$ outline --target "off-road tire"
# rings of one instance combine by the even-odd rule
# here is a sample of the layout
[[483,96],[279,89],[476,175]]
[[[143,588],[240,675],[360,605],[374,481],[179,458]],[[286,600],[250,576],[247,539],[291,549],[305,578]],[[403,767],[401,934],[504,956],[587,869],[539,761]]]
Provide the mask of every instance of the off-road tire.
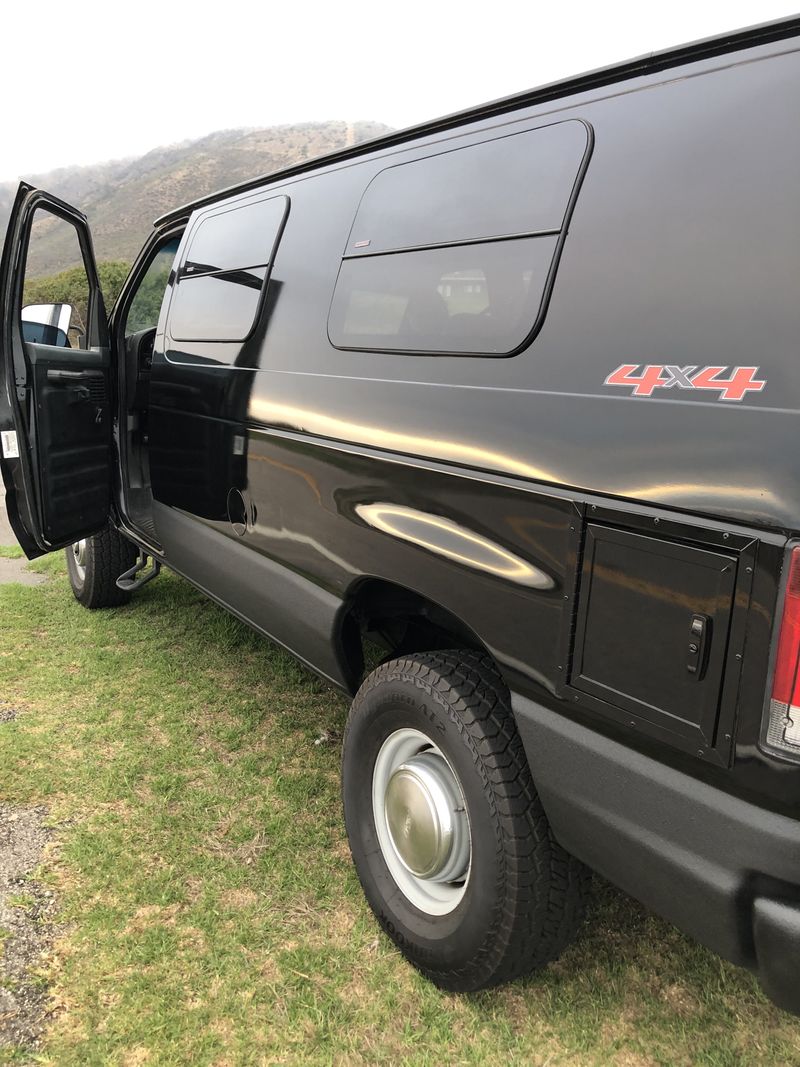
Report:
[[86,539],[85,560],[83,572],[79,566],[72,546],[65,550],[70,583],[76,599],[88,609],[95,609],[119,606],[129,601],[131,594],[116,587],[116,580],[137,561],[138,551],[134,545],[120,534],[113,526],[109,525],[101,531]]
[[[345,820],[354,863],[368,901],[383,929],[412,963],[441,989],[471,991],[508,981],[540,968],[557,957],[575,936],[583,920],[590,876],[586,867],[562,849],[555,840],[536,791],[510,707],[509,693],[490,658],[468,650],[406,655],[381,665],[366,678],[354,700],[345,730],[342,781]],[[472,864],[463,897],[452,912],[432,916],[417,908],[400,889],[385,862],[376,831],[372,799],[373,768],[384,740],[398,729],[410,727],[431,736],[457,776],[467,805],[472,843]]]

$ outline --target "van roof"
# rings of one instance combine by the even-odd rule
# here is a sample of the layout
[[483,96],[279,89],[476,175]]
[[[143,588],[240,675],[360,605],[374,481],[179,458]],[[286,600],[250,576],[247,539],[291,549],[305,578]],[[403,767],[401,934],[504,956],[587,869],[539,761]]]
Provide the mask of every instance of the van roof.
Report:
[[183,219],[198,208],[239,193],[292,176],[388,147],[396,146],[423,136],[457,127],[468,122],[509,112],[528,106],[676,67],[705,58],[710,58],[800,35],[800,15],[760,24],[645,55],[551,83],[358,143],[222,189],[177,208],[159,217],[153,224],[157,227]]

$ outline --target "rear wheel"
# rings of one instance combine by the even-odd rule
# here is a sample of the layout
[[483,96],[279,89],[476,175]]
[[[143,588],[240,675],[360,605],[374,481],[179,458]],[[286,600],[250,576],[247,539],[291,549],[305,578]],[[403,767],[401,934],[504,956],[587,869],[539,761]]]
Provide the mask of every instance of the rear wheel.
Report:
[[343,790],[346,827],[356,868],[369,902],[383,928],[413,964],[442,988],[465,991],[487,987],[539,968],[556,957],[573,938],[582,920],[588,884],[588,870],[556,844],[533,784],[502,680],[488,658],[468,650],[406,656],[383,664],[366,679],[354,701],[344,737]]
[[137,548],[110,525],[102,531],[78,542],[66,549],[67,568],[73,593],[78,601],[90,609],[118,606],[128,602],[130,594],[117,588],[116,579],[135,564],[138,554]]

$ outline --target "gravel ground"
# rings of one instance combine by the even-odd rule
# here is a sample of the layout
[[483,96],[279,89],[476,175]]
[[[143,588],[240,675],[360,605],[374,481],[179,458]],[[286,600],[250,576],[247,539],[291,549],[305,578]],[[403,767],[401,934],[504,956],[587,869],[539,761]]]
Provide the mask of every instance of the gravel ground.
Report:
[[[0,1053],[4,1047],[25,1057],[35,1055],[48,1013],[48,989],[35,972],[45,962],[57,930],[53,920],[56,902],[51,892],[29,877],[40,863],[45,846],[53,831],[44,825],[48,812],[44,807],[18,808],[0,802]],[[26,560],[0,560],[0,581],[20,581],[26,584],[37,584],[45,578],[25,570]],[[0,490],[0,545],[15,544],[15,539],[7,518],[2,494]],[[0,699],[0,728],[17,717],[17,709]]]
[[[48,810],[43,807],[17,808],[0,803],[0,1051],[4,1046],[17,1052],[35,1054],[48,1012],[48,989],[35,972],[45,961],[51,947],[56,930],[53,920],[55,902],[52,892],[28,877],[41,861],[44,848],[53,831],[44,825]],[[0,716],[12,709],[0,705]]]

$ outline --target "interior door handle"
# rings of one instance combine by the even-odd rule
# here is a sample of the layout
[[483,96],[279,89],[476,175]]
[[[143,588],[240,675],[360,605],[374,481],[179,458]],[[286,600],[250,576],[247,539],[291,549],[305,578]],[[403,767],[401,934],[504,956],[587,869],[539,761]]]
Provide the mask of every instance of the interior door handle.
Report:
[[51,368],[47,370],[47,377],[48,381],[56,381],[72,382],[90,379],[102,378],[104,373],[100,370],[87,369],[79,370],[71,370]]
[[701,614],[693,614],[690,620],[686,667],[688,673],[697,681],[701,681],[706,672],[712,625],[712,621],[708,616]]

